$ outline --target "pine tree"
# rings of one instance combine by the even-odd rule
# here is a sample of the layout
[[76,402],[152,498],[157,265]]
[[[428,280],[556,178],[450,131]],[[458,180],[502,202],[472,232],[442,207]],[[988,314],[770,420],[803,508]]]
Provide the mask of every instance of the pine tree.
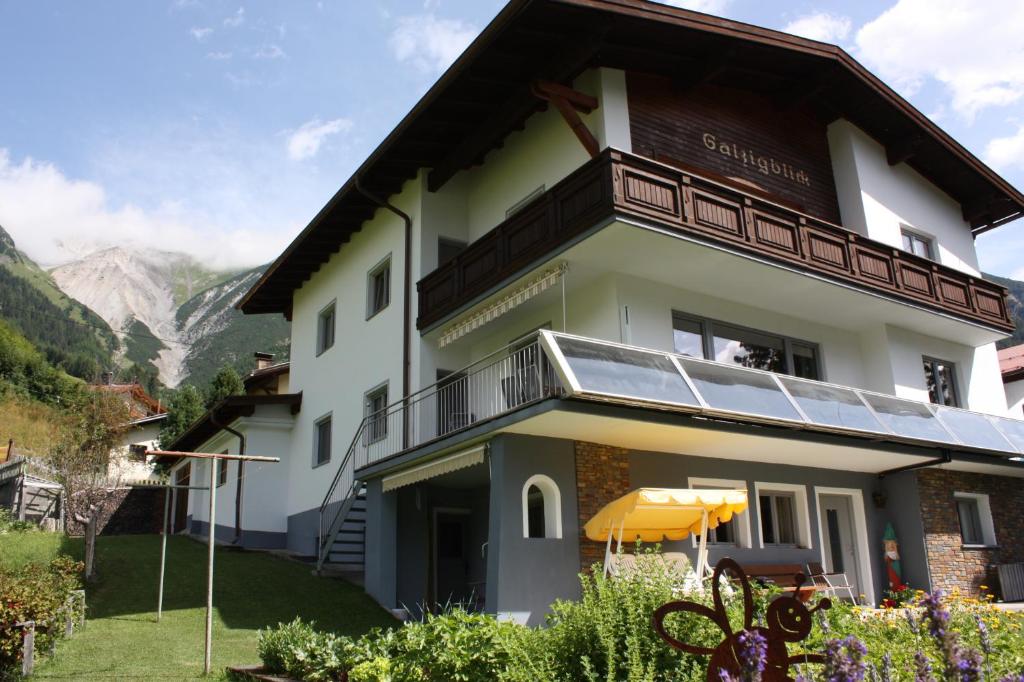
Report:
[[230,396],[243,394],[245,390],[244,384],[237,371],[229,365],[223,365],[212,380],[206,392],[206,408],[211,408],[223,399]]
[[205,410],[202,393],[194,385],[186,384],[173,392],[167,402],[168,417],[165,421],[160,433],[160,448],[166,449],[197,420],[203,415]]

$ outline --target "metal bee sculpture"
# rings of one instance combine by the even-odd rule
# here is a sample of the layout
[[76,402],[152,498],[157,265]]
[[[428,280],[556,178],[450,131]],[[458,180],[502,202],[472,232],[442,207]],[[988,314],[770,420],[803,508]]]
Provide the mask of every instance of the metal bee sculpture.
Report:
[[[796,573],[796,586],[792,594],[777,598],[768,606],[766,617],[767,627],[753,626],[753,600],[749,581],[739,565],[733,559],[725,558],[717,562],[712,581],[714,610],[702,604],[685,601],[668,602],[656,610],[653,616],[654,629],[668,644],[687,653],[711,656],[707,676],[708,682],[720,682],[723,678],[722,673],[728,673],[732,679],[741,679],[742,670],[740,661],[741,645],[739,639],[744,631],[757,631],[767,640],[767,647],[765,667],[761,677],[762,682],[792,682],[789,672],[790,665],[800,663],[825,663],[824,655],[807,653],[789,656],[786,643],[801,641],[807,637],[812,627],[812,612],[831,607],[830,599],[824,598],[809,610],[798,598],[806,577]],[[706,617],[718,626],[725,636],[724,640],[715,648],[692,645],[675,639],[664,628],[665,617],[674,612],[687,612]],[[721,576],[727,571],[738,579],[742,587],[744,614],[743,630],[733,633],[720,591]]]

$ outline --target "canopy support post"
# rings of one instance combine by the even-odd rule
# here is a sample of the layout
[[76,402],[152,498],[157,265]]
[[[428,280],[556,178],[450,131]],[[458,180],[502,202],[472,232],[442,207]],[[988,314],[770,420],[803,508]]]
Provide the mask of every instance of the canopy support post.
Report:
[[703,579],[707,576],[709,568],[707,564],[707,536],[709,521],[708,511],[705,507],[702,511],[701,528],[697,562],[698,590],[703,592]]
[[614,530],[613,523],[608,532],[608,536],[604,561],[604,574],[606,578],[609,574],[610,570],[611,548]]

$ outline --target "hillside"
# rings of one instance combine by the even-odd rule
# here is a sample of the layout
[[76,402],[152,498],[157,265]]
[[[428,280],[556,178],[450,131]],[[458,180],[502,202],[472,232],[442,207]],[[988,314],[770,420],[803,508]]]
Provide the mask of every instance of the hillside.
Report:
[[0,226],[0,318],[10,323],[15,329],[44,354],[47,361],[75,376],[91,380],[97,376],[100,370],[110,366],[112,356],[119,348],[118,341],[107,323],[86,306],[62,292],[49,275],[17,248],[14,239]]
[[989,274],[983,274],[984,278],[1006,287],[1009,291],[1009,299],[1008,306],[1010,315],[1016,326],[1016,330],[1012,336],[997,343],[998,348],[1004,348],[1024,343],[1024,282]]
[[222,365],[230,364],[243,375],[253,369],[253,352],[260,351],[274,353],[277,360],[287,360],[290,340],[290,323],[279,315],[244,315],[233,306],[259,278],[266,266],[262,266],[235,276],[200,293],[181,306],[177,312],[178,328],[189,349],[184,361],[183,374],[189,382],[198,385],[205,385]]

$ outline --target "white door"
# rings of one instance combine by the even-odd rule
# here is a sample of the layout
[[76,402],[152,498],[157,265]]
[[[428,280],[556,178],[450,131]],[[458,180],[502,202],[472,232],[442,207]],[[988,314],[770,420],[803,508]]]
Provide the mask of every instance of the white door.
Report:
[[854,590],[855,596],[864,593],[864,586],[859,571],[859,564],[854,532],[853,516],[849,497],[845,495],[826,494],[819,497],[823,536],[822,542],[826,570],[831,573],[845,573]]

